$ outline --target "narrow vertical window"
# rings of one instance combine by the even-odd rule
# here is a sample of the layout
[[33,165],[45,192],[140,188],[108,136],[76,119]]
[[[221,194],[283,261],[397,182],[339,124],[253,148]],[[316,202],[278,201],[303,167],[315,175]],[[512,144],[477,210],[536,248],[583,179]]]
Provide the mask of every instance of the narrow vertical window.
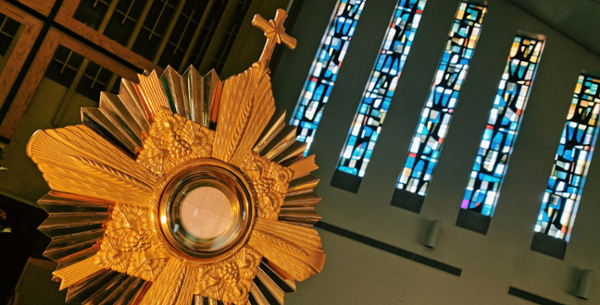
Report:
[[330,21],[323,38],[300,96],[295,110],[291,120],[291,125],[297,126],[297,140],[307,143],[307,152],[312,142],[326,104],[337,77],[338,72],[342,64],[366,0],[338,0]]
[[562,133],[551,174],[542,200],[542,204],[535,227],[536,236],[532,244],[532,249],[543,253],[562,258],[560,254],[544,252],[544,247],[535,247],[548,241],[556,244],[562,244],[563,253],[570,236],[581,197],[586,176],[590,166],[594,147],[598,134],[598,121],[600,110],[600,78],[590,75],[584,71],[578,79],[564,129]]
[[407,57],[422,15],[426,2],[425,0],[400,0],[397,4],[377,58],[364,92],[339,161],[336,172],[332,181],[332,185],[351,191],[356,192],[361,179],[364,175],[372,152],[382,127],[383,122],[395,90],[400,75]]
[[[544,38],[540,36],[535,38],[519,34],[514,39],[506,66],[501,78],[495,98],[473,167],[463,200],[461,205],[461,209],[475,212],[485,217],[485,226],[479,229],[468,226],[473,221],[457,222],[457,225],[478,231],[483,230],[487,233],[487,226],[496,206],[500,190],[507,168],[508,161],[511,155],[528,99],[530,91],[541,57],[544,45]],[[462,217],[469,218],[468,214]]]
[[460,2],[458,9],[430,91],[424,107],[414,136],[411,142],[405,165],[397,183],[397,187],[391,204],[419,213],[431,178],[433,170],[438,160],[464,80],[465,80],[475,47],[481,32],[481,26],[487,10],[487,6],[465,2]]

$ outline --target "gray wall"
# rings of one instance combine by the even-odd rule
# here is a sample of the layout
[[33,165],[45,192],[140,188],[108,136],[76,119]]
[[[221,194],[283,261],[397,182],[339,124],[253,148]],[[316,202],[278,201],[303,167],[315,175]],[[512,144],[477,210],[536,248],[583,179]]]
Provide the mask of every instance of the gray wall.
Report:
[[[299,291],[286,296],[286,304],[531,304],[507,293],[510,285],[562,303],[575,304],[600,304],[600,225],[597,220],[600,210],[600,160],[592,163],[565,258],[561,260],[529,250],[534,226],[578,75],[584,69],[600,71],[600,58],[562,34],[505,0],[491,0],[483,28],[438,165],[420,215],[389,205],[397,178],[404,164],[409,145],[441,55],[458,3],[452,0],[429,0],[380,136],[358,194],[331,187],[329,183],[394,7],[396,0],[369,0],[366,4],[312,146],[311,153],[316,153],[319,169],[315,174],[322,180],[316,191],[324,198],[318,209],[326,222],[462,269],[462,275],[457,277],[320,229],[327,256],[324,272],[299,285]],[[481,138],[514,35],[518,30],[546,35],[546,44],[494,215],[487,236],[454,226]],[[336,1],[305,0],[291,34],[299,40],[295,51],[285,51],[273,77],[273,90],[279,108],[287,109],[289,118],[292,113]],[[589,301],[576,299],[577,278],[581,269],[595,269],[597,277]],[[422,246],[431,220],[442,220],[443,228],[435,251]]]

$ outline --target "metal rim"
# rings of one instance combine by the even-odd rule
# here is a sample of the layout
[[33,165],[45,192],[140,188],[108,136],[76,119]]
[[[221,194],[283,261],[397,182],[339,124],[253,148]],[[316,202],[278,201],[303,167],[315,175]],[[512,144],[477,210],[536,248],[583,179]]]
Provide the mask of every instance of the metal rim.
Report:
[[[254,220],[254,207],[251,187],[246,178],[239,170],[230,165],[215,159],[206,158],[193,160],[183,164],[179,168],[160,180],[155,190],[155,203],[150,210],[150,218],[155,232],[165,247],[173,256],[202,263],[208,263],[224,259],[236,253],[248,240]],[[230,222],[222,233],[212,238],[203,239],[195,236],[186,230],[181,221],[179,213],[181,204],[186,194],[199,187],[212,187],[222,192],[228,198],[232,213]]]

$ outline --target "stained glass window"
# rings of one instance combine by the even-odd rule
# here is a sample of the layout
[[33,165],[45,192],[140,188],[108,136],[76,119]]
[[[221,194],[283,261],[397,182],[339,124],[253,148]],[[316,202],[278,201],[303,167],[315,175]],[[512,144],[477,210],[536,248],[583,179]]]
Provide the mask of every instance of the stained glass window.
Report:
[[410,145],[408,156],[403,170],[397,184],[397,189],[417,194],[421,196],[425,196],[435,166],[438,160],[451,120],[458,98],[460,90],[468,72],[469,64],[479,37],[484,16],[487,12],[487,7],[476,4],[461,2],[457,11],[455,20],[452,26],[445,49],[443,54],[416,131]]
[[338,0],[320,46],[312,65],[311,69],[302,91],[291,121],[292,125],[297,126],[297,141],[307,142],[307,152],[313,139],[326,104],[337,77],[338,72],[342,64],[355,29],[366,0]]
[[509,58],[500,82],[475,161],[461,206],[461,208],[472,210],[487,216],[492,216],[507,168],[508,161],[516,139],[523,114],[525,110],[529,94],[541,58],[544,42],[543,37],[532,38],[522,35],[516,35],[511,48]]
[[541,208],[534,231],[543,233],[556,238],[568,241],[578,208],[585,180],[591,161],[594,147],[598,134],[598,121],[600,110],[600,78],[584,74],[579,76],[565,126],[562,133],[554,164],[543,199]]
[[391,21],[362,98],[340,158],[337,169],[346,173],[363,177],[371,155],[379,134],[397,84],[398,80],[407,57],[426,3],[426,0],[400,0],[397,4]]

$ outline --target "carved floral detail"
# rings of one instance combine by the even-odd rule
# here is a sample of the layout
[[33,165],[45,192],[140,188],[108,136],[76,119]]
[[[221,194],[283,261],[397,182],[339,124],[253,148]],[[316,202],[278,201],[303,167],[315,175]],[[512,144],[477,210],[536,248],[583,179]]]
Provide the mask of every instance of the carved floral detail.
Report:
[[100,251],[96,254],[96,263],[104,267],[120,272],[140,277],[146,280],[153,280],[160,272],[166,263],[167,256],[164,252],[156,243],[152,235],[148,220],[147,209],[124,204],[117,204],[114,209],[106,230],[104,236]]
[[169,258],[160,245],[156,244],[152,244],[150,247],[142,251],[133,251],[130,263],[128,268],[127,273],[133,276],[139,277],[146,280],[151,281],[155,280],[166,265]]
[[176,114],[166,109],[161,109],[156,116],[156,122],[151,125],[149,137],[144,142],[144,148],[140,153],[136,160],[157,175],[163,175],[176,166],[188,160],[199,158],[204,158],[212,156],[212,147],[214,140],[214,131],[210,130]]
[[257,205],[258,217],[274,220],[278,218],[288,185],[293,176],[293,171],[276,163],[265,157],[261,157],[257,152],[252,152],[244,161],[241,167],[242,171],[250,178],[257,194],[258,200]]
[[237,305],[246,305],[248,301],[248,295],[251,289],[256,272],[262,256],[249,246],[245,246],[242,250],[232,257],[217,263],[201,268],[198,274],[198,278],[196,285],[195,293],[205,297],[221,300],[226,303],[233,303]]

